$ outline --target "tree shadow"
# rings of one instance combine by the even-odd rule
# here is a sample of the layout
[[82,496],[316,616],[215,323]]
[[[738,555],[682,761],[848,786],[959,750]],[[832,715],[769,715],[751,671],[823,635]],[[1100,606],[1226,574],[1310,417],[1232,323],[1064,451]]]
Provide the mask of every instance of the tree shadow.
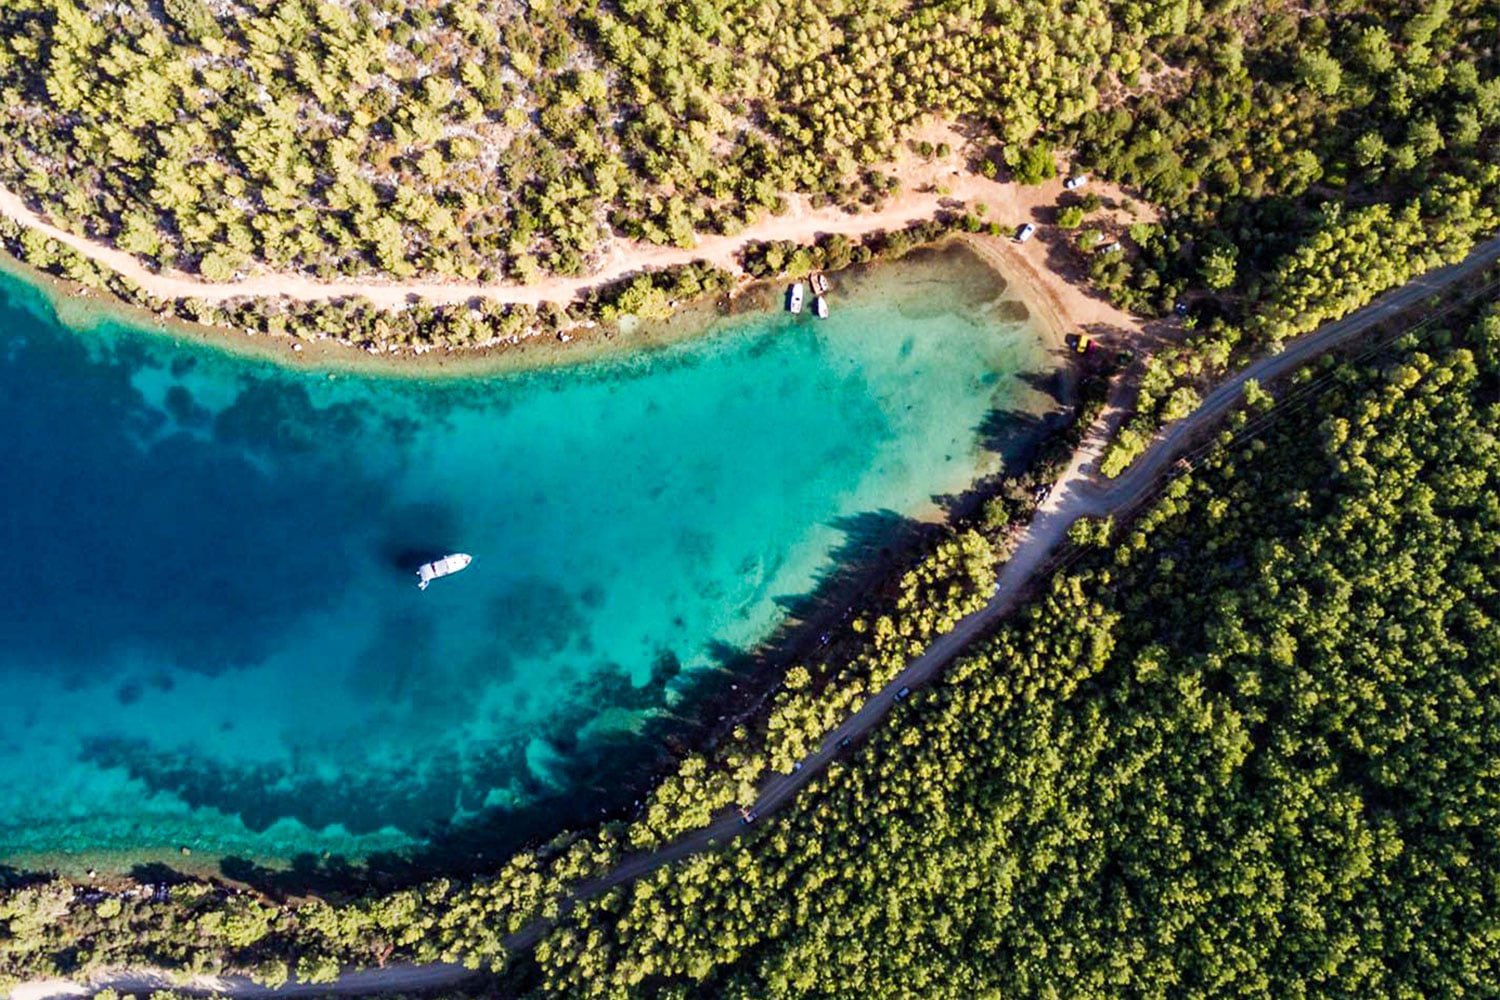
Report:
[[[470,875],[526,846],[541,844],[564,831],[631,814],[642,797],[688,753],[714,745],[776,691],[788,665],[819,657],[858,608],[896,595],[903,572],[950,531],[945,523],[919,520],[888,509],[878,509],[838,518],[831,523],[844,537],[806,593],[776,596],[783,622],[768,639],[751,649],[715,641],[705,650],[715,666],[684,673],[674,655],[665,652],[645,689],[609,690],[610,699],[628,696],[643,704],[656,700],[669,684],[677,696],[674,709],[650,714],[639,732],[608,747],[569,746],[574,760],[595,760],[595,765],[578,764],[568,778],[566,794],[541,795],[524,810],[495,809],[466,824],[443,824],[429,832],[429,844],[420,851],[372,856],[357,867],[338,857],[300,858],[290,871],[275,872],[238,861],[225,875],[277,893],[336,892],[354,882],[391,888],[438,874]],[[1028,467],[1054,452],[1071,424],[1075,394],[1069,374],[1057,370],[1019,376],[1055,403],[1044,414],[999,408],[986,415],[978,427],[979,446],[1007,455],[1007,472]],[[1004,474],[977,483],[962,495],[938,499],[952,517],[971,517],[984,499],[1001,487]],[[568,717],[552,728],[558,741],[577,732],[577,721]]]
[[720,642],[708,649],[717,668],[693,671],[678,688],[693,711],[674,720],[674,729],[664,744],[673,751],[672,767],[681,753],[714,745],[732,728],[755,711],[778,687],[788,666],[817,657],[830,645],[837,630],[853,616],[856,607],[896,591],[904,569],[947,530],[942,524],[917,520],[885,508],[837,518],[830,524],[844,534],[843,542],[830,554],[828,564],[805,593],[776,596],[775,601],[784,614],[780,626],[760,645],[747,649]]
[[[338,899],[397,889],[438,877],[468,878],[498,866],[520,849],[535,849],[544,856],[572,831],[632,815],[646,795],[687,754],[714,744],[775,691],[787,666],[819,655],[856,607],[896,591],[903,570],[948,529],[885,509],[838,518],[833,524],[845,537],[807,593],[776,597],[786,617],[769,639],[750,650],[719,642],[706,649],[713,666],[685,672],[675,655],[664,650],[646,683],[637,687],[623,669],[603,666],[586,682],[590,686],[548,721],[540,737],[559,751],[550,783],[535,779],[515,806],[475,804],[473,815],[455,823],[440,819],[421,831],[421,846],[356,858],[336,853],[298,855],[287,865],[270,865],[238,855],[218,859],[218,875],[281,901],[311,895]],[[248,775],[237,784],[237,802],[264,819],[283,816],[316,797],[298,793],[299,802],[273,801],[274,793],[260,788],[262,776]],[[180,793],[235,778],[177,757],[160,777],[171,777]],[[639,711],[640,725],[628,731],[582,736],[603,704]],[[493,758],[468,762],[481,785],[488,771],[510,777],[527,771],[513,757],[525,747],[497,746]],[[137,882],[165,889],[194,877],[158,862],[136,865],[129,874]],[[0,868],[0,885],[50,876]],[[352,786],[329,792],[352,801],[380,790]],[[347,818],[348,808],[341,803],[327,814]],[[429,791],[437,800],[452,791],[445,786]]]
[[1070,394],[1068,390],[1070,379],[1069,373],[1064,369],[1060,367],[1045,371],[1031,371],[1015,373],[1014,377],[1035,391],[1049,397],[1055,407],[1065,407],[1070,405]]
[[[433,820],[427,827],[410,831],[424,840],[418,847],[354,858],[336,853],[299,855],[287,865],[270,865],[245,857],[224,857],[218,861],[218,875],[281,900],[311,894],[336,898],[399,888],[440,876],[464,878],[492,869],[523,848],[545,851],[564,831],[590,828],[602,820],[626,818],[664,774],[671,773],[684,755],[720,739],[776,689],[788,664],[820,657],[856,608],[897,592],[902,572],[949,529],[879,508],[834,520],[843,539],[806,593],[776,596],[785,618],[769,639],[749,650],[718,642],[706,650],[713,667],[685,672],[676,655],[664,649],[645,682],[638,685],[620,668],[602,664],[546,723],[538,738],[558,751],[548,773],[532,777],[512,803],[463,802],[463,821]],[[379,811],[360,807],[358,800],[390,791],[341,780],[326,788],[297,788],[288,796],[260,773],[230,774],[184,755],[157,762],[139,757],[127,746],[99,747],[103,764],[149,770],[153,780],[170,784],[184,799],[222,808],[226,794],[246,824],[263,824],[294,814],[312,826],[379,816]],[[467,763],[467,780],[476,787],[498,787],[529,770],[516,762],[527,746],[502,742]],[[1010,448],[1046,422],[1033,416],[1000,411],[986,417],[980,433],[986,447]],[[453,813],[460,779],[439,768],[429,786],[413,790]],[[159,886],[176,884],[192,877],[164,864],[137,865],[130,873],[137,882]],[[634,728],[600,732],[595,723],[601,704],[621,708],[639,718]],[[1047,375],[1026,376],[1034,389],[1061,391]],[[0,868],[0,884],[33,877],[30,873]]]
[[981,446],[987,450],[1007,456],[1017,456],[1021,464],[1034,448],[1036,439],[1050,424],[1049,415],[1013,409],[997,408],[988,412],[976,427],[976,435]]
[[943,532],[942,525],[915,520],[887,508],[836,518],[831,525],[844,534],[844,540],[832,553],[828,567],[816,578],[814,586],[805,594],[777,596],[776,602],[786,615],[786,628],[795,629],[822,618],[824,614],[846,605],[852,597],[866,592],[890,569],[893,562],[925,540]]
[[51,880],[51,874],[42,872],[27,871],[0,863],[0,889],[19,889],[30,885],[44,883]]
[[130,876],[135,882],[145,885],[170,886],[184,883],[192,880],[192,876],[183,873],[162,862],[148,862],[135,864],[130,870]]

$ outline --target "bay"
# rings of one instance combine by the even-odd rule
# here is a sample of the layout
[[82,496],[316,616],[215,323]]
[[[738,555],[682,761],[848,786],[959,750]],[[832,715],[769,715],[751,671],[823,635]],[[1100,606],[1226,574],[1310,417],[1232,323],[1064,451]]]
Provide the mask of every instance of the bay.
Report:
[[[709,693],[737,680],[740,662],[854,550],[877,549],[901,518],[932,516],[935,499],[1002,465],[995,438],[1024,439],[1024,417],[1055,405],[1045,388],[1055,363],[1045,338],[991,270],[959,248],[841,277],[828,321],[767,311],[719,319],[693,339],[548,370],[424,378],[291,368],[178,341],[108,318],[69,329],[35,288],[0,277],[0,516],[0,542],[9,559],[0,599],[0,859],[17,867],[117,865],[190,847],[195,857],[271,865],[306,856],[408,855],[475,829],[494,850],[553,832],[619,800],[631,777],[661,760],[669,741],[703,724]],[[419,592],[414,565],[452,550],[474,554],[472,567]]]

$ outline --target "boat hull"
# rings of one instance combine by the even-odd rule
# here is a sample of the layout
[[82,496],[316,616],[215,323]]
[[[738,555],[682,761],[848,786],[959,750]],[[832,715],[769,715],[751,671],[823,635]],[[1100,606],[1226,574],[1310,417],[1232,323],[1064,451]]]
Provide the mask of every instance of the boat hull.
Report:
[[417,569],[418,585],[419,590],[425,590],[432,581],[462,571],[472,562],[472,557],[465,553],[453,553],[442,558],[422,565]]

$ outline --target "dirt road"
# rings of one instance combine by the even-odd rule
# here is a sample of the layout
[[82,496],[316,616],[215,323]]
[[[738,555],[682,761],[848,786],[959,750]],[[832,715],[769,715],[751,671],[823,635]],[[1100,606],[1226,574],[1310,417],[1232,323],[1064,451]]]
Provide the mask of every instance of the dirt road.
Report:
[[[0,213],[135,281],[146,292],[165,300],[192,298],[215,303],[250,297],[312,301],[362,297],[380,308],[397,309],[416,301],[442,305],[480,300],[535,306],[545,302],[565,304],[591,289],[649,268],[663,268],[704,260],[738,276],[744,274],[737,257],[752,241],[789,241],[806,244],[823,234],[840,234],[855,238],[932,219],[938,212],[955,205],[985,206],[986,217],[1011,230],[1023,222],[1036,222],[1053,209],[1063,192],[1061,179],[1030,186],[998,181],[954,168],[963,159],[930,160],[907,154],[881,168],[900,181],[899,192],[878,207],[853,214],[836,205],[815,207],[806,195],[788,195],[786,212],[761,217],[733,236],[703,235],[688,249],[611,238],[587,275],[548,275],[528,284],[510,280],[487,282],[435,278],[394,281],[375,277],[328,281],[302,272],[252,272],[236,280],[215,282],[194,274],[149,268],[141,259],[104,242],[65,229],[33,208],[20,194],[0,185]],[[1087,312],[1103,300],[1093,300],[1039,263],[1045,251],[1040,240],[1011,252],[1011,257],[1029,261],[1036,281]],[[1126,199],[1124,193],[1109,183],[1094,181],[1092,190],[1117,202]],[[963,140],[953,132],[934,132],[962,150]],[[1109,317],[1114,313],[1106,305],[1097,306]],[[1073,318],[1085,326],[1089,315]]]

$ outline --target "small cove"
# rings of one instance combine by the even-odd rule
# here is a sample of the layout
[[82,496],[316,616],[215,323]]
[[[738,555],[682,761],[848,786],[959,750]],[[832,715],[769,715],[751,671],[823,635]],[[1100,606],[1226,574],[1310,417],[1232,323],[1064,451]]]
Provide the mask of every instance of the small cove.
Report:
[[[666,737],[690,727],[699,689],[758,643],[835,568],[836,554],[897,516],[920,516],[1003,461],[986,447],[1000,422],[1050,407],[1043,384],[1057,361],[987,267],[958,247],[841,277],[827,323],[770,311],[725,317],[699,337],[547,371],[428,379],[289,369],[105,322],[80,333],[61,327],[35,289],[0,278],[0,411],[7,429],[0,455],[12,486],[1,531],[13,564],[0,621],[0,788],[0,864],[64,868],[191,847],[197,856],[276,862],[302,856],[408,852],[469,823],[523,837],[579,821],[618,790],[622,768],[655,760]],[[472,568],[419,594],[409,571],[420,558],[458,548],[476,555]]]

